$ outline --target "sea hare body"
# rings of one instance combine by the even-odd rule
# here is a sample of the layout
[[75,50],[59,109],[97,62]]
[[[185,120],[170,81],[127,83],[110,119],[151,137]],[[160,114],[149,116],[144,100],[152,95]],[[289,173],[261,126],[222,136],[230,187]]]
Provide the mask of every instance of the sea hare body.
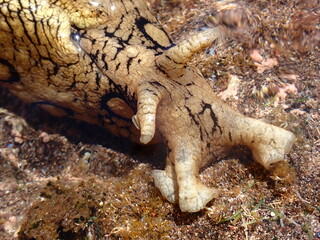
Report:
[[243,116],[229,107],[216,97],[207,81],[202,77],[198,70],[186,64],[189,58],[195,53],[213,44],[223,33],[218,26],[195,35],[176,45],[171,40],[147,8],[144,0],[103,0],[95,1],[77,0],[73,1],[61,0],[56,1],[44,0],[40,2],[32,0],[0,0],[0,83],[26,102],[43,107],[55,115],[72,117],[96,124],[106,128],[113,133],[145,144],[155,141],[162,140],[166,143],[168,151],[165,170],[154,170],[153,175],[156,185],[167,200],[178,204],[183,212],[195,212],[203,209],[208,202],[218,195],[218,190],[206,188],[198,179],[200,163],[211,154],[215,145],[248,145],[252,150],[254,159],[267,168],[273,163],[284,159],[284,154],[289,151],[295,139],[293,134],[283,129]]

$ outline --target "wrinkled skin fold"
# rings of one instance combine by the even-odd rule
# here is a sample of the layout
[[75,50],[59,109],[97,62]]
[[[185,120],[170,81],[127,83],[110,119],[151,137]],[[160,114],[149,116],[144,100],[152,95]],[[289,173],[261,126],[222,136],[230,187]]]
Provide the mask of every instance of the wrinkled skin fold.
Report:
[[208,158],[216,145],[246,145],[251,148],[254,159],[267,168],[273,163],[284,159],[286,153],[290,150],[295,138],[291,132],[244,116],[232,109],[216,97],[207,81],[202,77],[198,70],[187,65],[188,59],[195,53],[211,45],[222,36],[222,31],[216,27],[192,36],[178,44],[174,44],[147,8],[144,0],[99,0],[95,1],[77,0],[73,1],[63,0],[0,0],[0,84],[8,89],[24,101],[44,108],[54,115],[71,117],[102,126],[114,134],[145,144],[161,140],[166,143],[168,151],[165,170],[156,170],[152,173],[157,187],[168,201],[179,204],[181,210],[187,212],[197,212],[204,208],[209,201],[218,196],[218,190],[206,187],[198,180],[199,168],[203,160]]

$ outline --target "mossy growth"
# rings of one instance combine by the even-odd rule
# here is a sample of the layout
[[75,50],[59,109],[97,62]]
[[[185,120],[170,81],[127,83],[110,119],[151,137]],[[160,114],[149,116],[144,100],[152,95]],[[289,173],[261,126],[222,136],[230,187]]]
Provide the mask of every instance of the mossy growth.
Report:
[[131,171],[125,178],[116,178],[112,177],[106,180],[103,180],[93,177],[86,179],[67,177],[48,182],[46,186],[41,192],[38,200],[33,204],[25,218],[20,230],[19,235],[19,239],[101,239],[106,236],[109,239],[138,239],[142,237],[149,239],[165,239],[173,228],[172,223],[169,219],[172,211],[175,208],[169,204],[164,203],[156,188],[151,185],[150,176],[143,173],[148,172],[145,166]]

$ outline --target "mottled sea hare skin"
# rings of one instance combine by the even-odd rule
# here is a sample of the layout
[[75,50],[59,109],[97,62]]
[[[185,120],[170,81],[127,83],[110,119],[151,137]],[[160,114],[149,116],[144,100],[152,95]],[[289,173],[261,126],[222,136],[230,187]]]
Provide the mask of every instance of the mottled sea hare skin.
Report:
[[113,133],[144,144],[161,140],[167,144],[168,153],[165,171],[159,170],[153,171],[154,183],[168,201],[179,204],[181,210],[185,212],[197,212],[204,208],[209,201],[218,196],[218,190],[207,188],[198,180],[199,168],[203,160],[208,158],[216,145],[246,145],[251,148],[254,159],[267,168],[273,163],[284,159],[284,155],[290,150],[295,138],[291,132],[244,116],[232,109],[216,97],[207,81],[201,75],[197,69],[186,65],[189,58],[195,53],[212,44],[221,37],[222,31],[217,27],[199,33],[175,45],[161,27],[142,0],[107,0],[91,1],[79,0],[73,1],[63,0],[57,1],[45,0],[41,1],[29,0],[0,0],[0,83],[24,101],[35,105],[39,105],[55,115],[68,116],[96,124],[106,128]]

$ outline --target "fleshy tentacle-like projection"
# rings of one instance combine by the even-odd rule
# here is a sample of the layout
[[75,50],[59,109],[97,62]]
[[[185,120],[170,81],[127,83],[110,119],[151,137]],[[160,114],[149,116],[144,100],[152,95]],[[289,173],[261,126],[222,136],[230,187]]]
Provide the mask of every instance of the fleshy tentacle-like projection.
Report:
[[218,190],[206,187],[198,179],[199,169],[204,159],[209,158],[216,145],[248,145],[252,150],[254,159],[267,168],[273,163],[284,159],[284,154],[290,150],[295,138],[293,134],[280,128],[243,116],[229,107],[216,97],[207,81],[202,77],[198,70],[185,64],[193,54],[210,45],[221,38],[222,31],[217,27],[199,33],[175,45],[149,11],[143,0],[97,0],[93,1],[81,0],[70,1],[66,0],[0,0],[0,83],[24,101],[41,106],[56,115],[74,117],[106,128],[113,133],[145,144],[161,140],[166,142],[168,151],[165,170],[153,170],[155,184],[167,200],[173,203],[178,203],[182,211],[195,212],[203,209],[210,200],[218,196]]

